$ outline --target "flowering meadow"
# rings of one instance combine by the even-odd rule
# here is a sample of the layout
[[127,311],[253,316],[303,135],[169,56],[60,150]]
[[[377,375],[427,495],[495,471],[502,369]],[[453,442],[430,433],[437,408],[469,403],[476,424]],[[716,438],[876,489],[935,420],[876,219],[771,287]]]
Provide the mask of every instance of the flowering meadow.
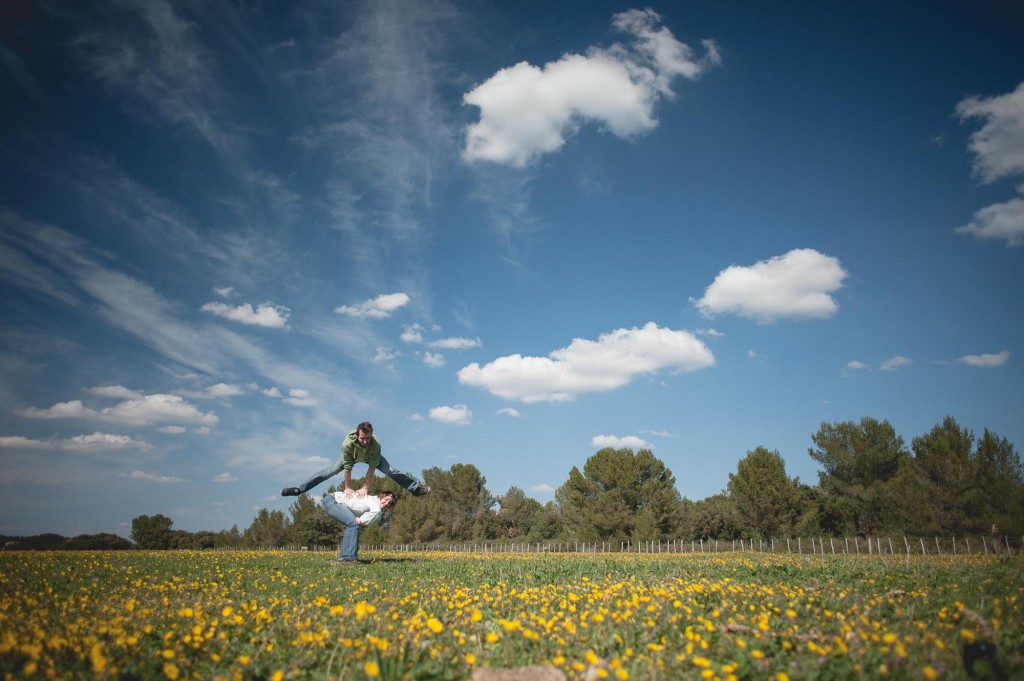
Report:
[[362,565],[337,564],[334,554],[313,552],[0,551],[0,671],[6,678],[217,679],[467,679],[478,668],[547,664],[561,669],[568,679],[845,679],[849,678],[958,679],[969,676],[964,663],[1015,678],[1024,666],[1024,559],[1021,555],[911,556],[724,554],[505,554],[364,552]]

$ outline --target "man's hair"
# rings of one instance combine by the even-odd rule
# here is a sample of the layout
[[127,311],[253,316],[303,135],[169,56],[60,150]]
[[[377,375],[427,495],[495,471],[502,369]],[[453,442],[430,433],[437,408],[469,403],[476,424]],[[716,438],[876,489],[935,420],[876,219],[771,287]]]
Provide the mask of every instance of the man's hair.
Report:
[[371,423],[367,421],[363,421],[358,425],[356,430],[357,432],[362,431],[367,433],[371,435],[373,434],[373,427]]

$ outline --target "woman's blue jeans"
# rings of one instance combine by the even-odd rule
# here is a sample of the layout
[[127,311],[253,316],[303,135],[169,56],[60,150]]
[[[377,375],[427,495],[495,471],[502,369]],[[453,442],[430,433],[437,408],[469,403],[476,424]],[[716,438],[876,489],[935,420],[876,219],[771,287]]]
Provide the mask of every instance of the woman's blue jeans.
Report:
[[322,500],[322,507],[329,516],[345,526],[345,530],[339,551],[339,560],[358,560],[358,551],[360,527],[355,516],[347,506],[336,501],[334,494],[327,494]]

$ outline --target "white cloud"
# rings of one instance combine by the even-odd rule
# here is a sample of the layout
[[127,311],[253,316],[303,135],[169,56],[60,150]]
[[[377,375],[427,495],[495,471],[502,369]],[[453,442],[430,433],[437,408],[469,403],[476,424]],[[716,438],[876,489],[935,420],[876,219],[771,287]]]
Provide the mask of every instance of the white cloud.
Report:
[[961,363],[972,367],[987,368],[1001,366],[1007,363],[1011,353],[1008,351],[991,354],[989,353],[977,355],[966,355],[957,360]]
[[86,408],[80,400],[73,400],[68,402],[57,403],[46,409],[40,409],[35,407],[31,407],[20,410],[15,410],[17,414],[27,418],[58,420],[57,419],[91,418],[100,416],[96,411]]
[[83,452],[91,452],[133,449],[146,450],[152,447],[146,442],[134,439],[128,436],[96,432],[90,435],[81,435],[70,438],[61,443],[60,448],[64,450]]
[[701,299],[694,302],[703,314],[732,313],[754,319],[761,323],[771,322],[781,317],[827,317],[833,315],[839,306],[829,294],[839,289],[848,274],[841,266],[838,259],[810,249],[794,249],[782,256],[777,256],[749,267],[733,265],[720,272]]
[[405,293],[383,294],[354,306],[340,306],[334,309],[336,313],[357,317],[387,318],[396,310],[409,303],[410,297]]
[[241,395],[246,392],[240,387],[236,385],[222,383],[218,383],[207,387],[204,392],[211,397],[228,397]]
[[21,436],[0,436],[0,449],[50,449],[54,445],[50,442],[32,439]]
[[630,448],[635,450],[652,448],[649,442],[639,437],[635,436],[620,437],[612,435],[597,435],[592,438],[590,445],[603,448]]
[[542,483],[533,486],[530,488],[532,492],[545,494],[554,492],[555,488],[548,484]]
[[509,407],[510,408],[502,408],[497,410],[496,414],[500,415],[504,415],[516,418],[520,417],[521,413],[517,410]]
[[381,345],[377,345],[373,361],[378,363],[390,361],[398,355],[389,348],[389,347]]
[[124,450],[128,449],[145,450],[151,449],[151,444],[123,435],[96,432],[88,435],[80,435],[61,440],[36,440],[18,436],[0,437],[0,448],[17,449],[36,449],[57,450],[84,453],[105,452],[115,450]]
[[430,418],[442,422],[463,425],[471,423],[472,417],[472,413],[466,405],[459,404],[454,406],[439,406],[430,409],[428,413]]
[[280,398],[282,395],[280,391],[277,387],[272,387],[261,392],[266,396],[274,398]]
[[179,426],[163,426],[155,429],[160,432],[171,434],[181,434],[186,432],[186,428]]
[[892,371],[904,366],[912,364],[912,360],[900,355],[897,355],[886,360],[881,363],[880,368],[883,371]]
[[213,289],[215,294],[222,298],[226,298],[231,296],[234,291],[234,287],[217,287]]
[[[1006,239],[1008,246],[1024,246],[1024,198],[1014,198],[1006,202],[994,204],[976,211],[971,222],[955,229],[957,233],[972,234],[979,239]],[[1024,194],[1024,184],[1017,188],[1018,193]]]
[[104,386],[89,388],[86,392],[96,395],[121,399],[141,399],[145,394],[119,385],[115,386]]
[[663,369],[688,372],[712,366],[715,360],[710,350],[691,333],[658,327],[653,321],[641,328],[620,329],[600,336],[597,341],[576,338],[568,347],[553,351],[548,357],[524,357],[518,354],[501,357],[483,366],[473,363],[458,371],[459,381],[464,384],[484,388],[497,396],[529,403],[543,401],[568,401],[582,393],[615,389],[626,385],[637,375],[654,373]]
[[403,327],[403,331],[400,337],[401,340],[406,343],[422,343],[424,339],[423,336],[423,327],[418,324],[411,324]]
[[435,354],[436,353],[425,352],[424,355],[423,360],[425,364],[431,367],[442,367],[445,363],[445,359],[443,355],[439,353]]
[[244,324],[260,326],[270,328],[287,328],[290,311],[287,307],[272,304],[268,302],[260,304],[254,309],[253,305],[247,303],[234,307],[218,302],[211,302],[203,305],[200,309],[221,317]]
[[162,475],[146,472],[139,470],[135,470],[130,473],[119,473],[117,477],[141,482],[164,483],[176,483],[185,482],[185,480],[179,477]]
[[847,363],[847,368],[855,370],[860,370],[865,369],[869,366],[861,361],[853,360]]
[[469,162],[481,160],[522,167],[544,154],[558,150],[583,123],[593,122],[617,136],[628,138],[657,127],[654,108],[660,99],[673,97],[670,82],[679,75],[694,80],[708,67],[720,62],[717,46],[711,41],[702,42],[707,55],[696,61],[691,47],[678,41],[668,29],[660,26],[660,15],[648,9],[627,11],[614,16],[613,25],[633,39],[629,45],[616,44],[609,49],[592,47],[585,55],[569,54],[540,68],[524,62],[501,70],[463,96],[464,102],[480,108],[480,120],[467,128],[463,158]]
[[237,482],[238,478],[234,475],[229,472],[225,472],[212,477],[211,481],[219,483],[226,483]]
[[164,423],[210,426],[216,424],[219,419],[215,414],[201,412],[196,407],[179,396],[164,394],[155,394],[136,399],[126,400],[114,406],[98,410],[87,408],[78,400],[56,404],[46,410],[33,407],[15,412],[27,418],[44,419],[92,419],[132,426],[143,426]]
[[467,349],[481,346],[480,339],[471,339],[455,337],[450,338],[442,339],[428,343],[428,347],[444,349]]
[[289,390],[289,396],[283,399],[285,402],[294,406],[305,407],[311,407],[317,404],[317,400],[311,396],[311,394],[308,390],[295,388]]
[[1024,172],[1024,81],[1013,92],[988,98],[970,97],[961,101],[955,109],[961,120],[978,117],[984,121],[983,127],[971,135],[969,148],[973,155],[972,172],[984,182],[992,182],[1002,177]]

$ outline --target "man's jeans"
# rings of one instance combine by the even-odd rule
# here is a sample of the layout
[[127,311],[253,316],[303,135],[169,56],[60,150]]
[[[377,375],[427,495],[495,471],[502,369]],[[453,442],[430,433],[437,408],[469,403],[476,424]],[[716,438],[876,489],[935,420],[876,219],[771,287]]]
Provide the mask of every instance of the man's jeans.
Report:
[[339,559],[346,560],[357,560],[360,530],[356,517],[348,507],[336,501],[334,493],[325,495],[322,502],[322,507],[328,515],[346,527],[339,551]]
[[[421,485],[417,480],[406,473],[397,469],[392,468],[384,456],[382,455],[376,470],[391,478],[400,486],[414,494],[418,492]],[[305,493],[325,480],[338,474],[343,470],[343,457],[340,457],[336,462],[313,475],[298,487],[300,493]]]

